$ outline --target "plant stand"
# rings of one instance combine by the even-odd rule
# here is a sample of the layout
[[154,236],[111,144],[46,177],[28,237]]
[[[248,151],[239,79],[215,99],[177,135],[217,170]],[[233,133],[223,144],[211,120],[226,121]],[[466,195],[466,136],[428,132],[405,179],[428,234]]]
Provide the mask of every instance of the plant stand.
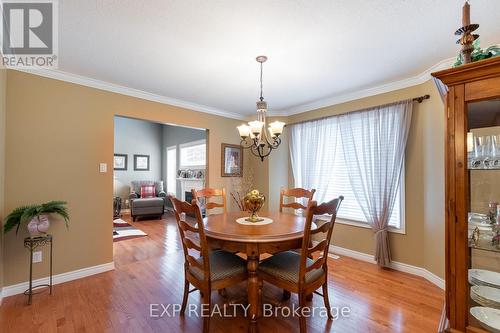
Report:
[[[32,294],[37,294],[32,291],[39,288],[48,287],[51,295],[52,293],[52,268],[53,246],[53,239],[52,235],[46,234],[48,235],[33,237],[26,237],[24,240],[24,247],[30,251],[30,267],[29,288],[23,293],[28,296],[28,305],[32,304]],[[48,244],[50,244],[50,250],[49,267],[50,271],[49,280],[49,284],[42,284],[33,286],[33,251],[37,248]]]

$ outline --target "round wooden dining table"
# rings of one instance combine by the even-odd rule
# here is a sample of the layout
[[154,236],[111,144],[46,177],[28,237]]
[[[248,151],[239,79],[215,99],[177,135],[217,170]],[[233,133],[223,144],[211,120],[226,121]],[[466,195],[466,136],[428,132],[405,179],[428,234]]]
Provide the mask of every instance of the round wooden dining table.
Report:
[[248,285],[249,323],[249,332],[257,332],[257,320],[261,313],[261,284],[257,272],[260,254],[266,253],[271,254],[301,248],[304,234],[305,218],[294,214],[275,212],[260,212],[259,216],[272,219],[273,223],[262,225],[244,225],[236,222],[237,218],[248,217],[248,212],[227,212],[229,213],[209,215],[204,220],[206,237],[210,247],[247,254]]

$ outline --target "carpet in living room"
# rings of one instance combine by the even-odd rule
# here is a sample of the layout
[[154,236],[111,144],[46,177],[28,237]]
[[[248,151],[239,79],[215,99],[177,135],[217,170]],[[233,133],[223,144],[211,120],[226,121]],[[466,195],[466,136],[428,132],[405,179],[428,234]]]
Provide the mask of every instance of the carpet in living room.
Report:
[[147,234],[140,230],[136,228],[127,222],[121,219],[114,219],[113,222],[113,242],[115,242],[130,239],[147,236]]

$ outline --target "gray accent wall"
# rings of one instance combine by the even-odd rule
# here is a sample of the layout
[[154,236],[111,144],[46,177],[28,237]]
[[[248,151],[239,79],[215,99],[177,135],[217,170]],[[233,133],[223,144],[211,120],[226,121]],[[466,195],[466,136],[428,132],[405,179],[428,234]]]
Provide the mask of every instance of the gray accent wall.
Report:
[[[179,145],[201,140],[206,140],[206,130],[188,128],[179,126],[165,125],[152,122],[135,119],[116,116],[114,122],[115,127],[114,136],[114,154],[128,154],[128,165],[126,171],[114,170],[114,195],[128,200],[130,189],[130,182],[134,180],[163,180],[165,192],[166,190],[166,148],[173,146],[177,146],[177,169],[179,169]],[[133,158],[133,154],[146,155],[150,155],[150,171],[134,171]],[[177,190],[176,196],[180,198],[180,183],[178,180],[177,185]]]
[[[128,165],[126,171],[114,170],[114,195],[124,198],[128,198],[130,187],[130,182],[134,180],[162,180],[162,147],[163,125],[157,123],[146,121],[122,117],[115,117],[114,126],[115,124],[114,139],[114,150],[115,154],[128,154]],[[144,155],[150,155],[150,171],[134,171],[134,163],[133,154]]]
[[[163,179],[166,180],[166,150],[168,147],[175,146],[177,147],[177,166],[176,168],[178,171],[179,167],[180,158],[179,151],[179,145],[196,141],[206,140],[206,130],[199,129],[195,129],[184,127],[168,125],[163,125],[163,135],[162,142],[163,146],[162,171]],[[177,190],[176,197],[181,198],[180,187],[180,183],[181,182],[177,181]],[[165,183],[165,189],[166,187],[166,181]]]

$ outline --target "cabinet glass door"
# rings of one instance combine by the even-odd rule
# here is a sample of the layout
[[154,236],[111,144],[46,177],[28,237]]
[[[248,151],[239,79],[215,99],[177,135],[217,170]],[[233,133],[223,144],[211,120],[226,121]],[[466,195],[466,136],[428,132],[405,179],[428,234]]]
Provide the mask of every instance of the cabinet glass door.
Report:
[[489,332],[499,332],[495,328],[500,327],[500,185],[500,99],[469,103],[467,107],[467,117],[468,125],[467,142],[469,186],[468,240],[469,262],[468,280],[469,284],[469,325],[484,329]]

